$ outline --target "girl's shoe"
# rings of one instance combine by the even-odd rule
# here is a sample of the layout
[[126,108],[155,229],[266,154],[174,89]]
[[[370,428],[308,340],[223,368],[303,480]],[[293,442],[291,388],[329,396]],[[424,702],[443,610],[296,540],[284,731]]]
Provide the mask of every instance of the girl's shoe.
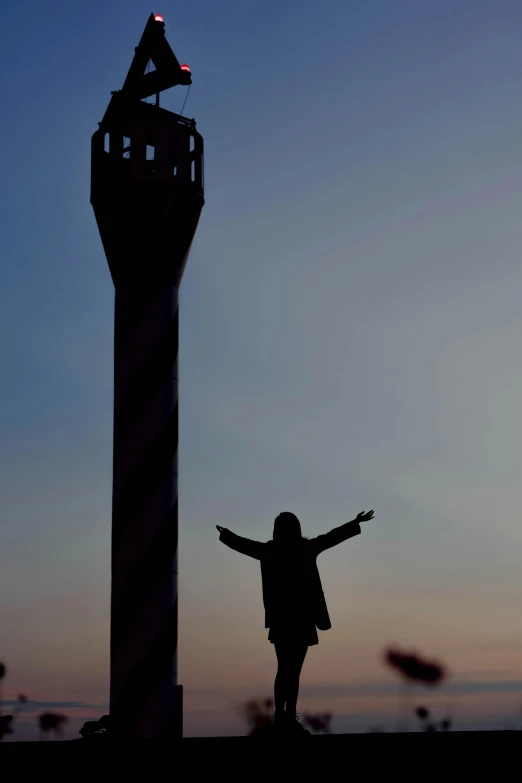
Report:
[[274,729],[278,731],[285,730],[287,727],[287,718],[285,710],[276,710],[274,713]]
[[292,714],[287,712],[286,715],[288,729],[294,734],[310,734],[312,733],[308,730],[300,723],[297,712]]

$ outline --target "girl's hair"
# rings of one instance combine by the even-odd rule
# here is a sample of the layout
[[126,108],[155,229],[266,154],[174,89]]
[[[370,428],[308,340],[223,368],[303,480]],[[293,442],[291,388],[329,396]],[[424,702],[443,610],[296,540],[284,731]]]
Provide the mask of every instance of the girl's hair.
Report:
[[300,522],[296,515],[290,512],[281,512],[276,518],[274,522],[273,540],[282,543],[292,543],[303,539]]

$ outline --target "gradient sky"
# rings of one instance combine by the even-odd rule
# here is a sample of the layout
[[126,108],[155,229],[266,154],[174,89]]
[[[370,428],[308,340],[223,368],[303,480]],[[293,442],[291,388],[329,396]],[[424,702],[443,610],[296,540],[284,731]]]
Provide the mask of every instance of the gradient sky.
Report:
[[[259,541],[271,538],[274,517],[284,509],[298,514],[305,536],[318,535],[373,507],[376,516],[359,537],[321,555],[318,561],[332,624],[304,661],[298,711],[332,710],[335,732],[395,725],[399,682],[381,663],[382,648],[393,642],[447,663],[452,677],[439,693],[417,698],[455,714],[457,728],[517,726],[522,706],[520,593],[522,426],[522,261],[522,5],[519,0],[194,0],[153,7],[139,0],[29,2],[0,9],[0,124],[2,253],[0,390],[2,527],[0,557],[0,660],[6,664],[5,697],[13,700],[20,691],[34,700],[12,739],[37,738],[34,714],[48,708],[70,715],[66,737],[108,710],[114,290],[89,200],[90,142],[114,89],[120,89],[150,11],[164,13],[167,38],[180,60],[191,64],[194,83],[185,109],[205,138],[206,203],[180,292],[180,419],[179,680],[184,686],[186,735],[245,733],[235,706],[246,698],[271,696],[276,658],[264,622],[259,564],[219,544],[216,523]],[[161,105],[179,112],[186,92],[179,87],[166,94]]]

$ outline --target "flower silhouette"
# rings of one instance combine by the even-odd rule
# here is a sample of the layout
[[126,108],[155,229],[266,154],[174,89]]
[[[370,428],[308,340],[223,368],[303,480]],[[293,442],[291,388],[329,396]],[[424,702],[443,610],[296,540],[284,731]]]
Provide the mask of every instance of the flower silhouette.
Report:
[[421,723],[422,730],[427,732],[440,731],[450,731],[452,720],[449,716],[438,723],[438,724],[434,721],[427,722],[431,716],[430,712],[427,708],[420,706],[416,708],[415,712]]
[[10,725],[13,719],[13,715],[7,715],[3,716],[0,716],[0,741],[4,735],[13,733],[13,729]]
[[446,678],[446,672],[444,668],[441,664],[426,660],[414,653],[406,653],[396,649],[390,648],[385,651],[384,659],[387,664],[401,674],[404,679],[431,685],[439,684]]
[[316,733],[322,732],[327,733],[331,733],[330,723],[332,718],[332,713],[326,713],[322,714],[303,714],[303,723],[310,727],[310,729]]
[[271,711],[273,706],[273,700],[270,698],[266,698],[260,701],[255,699],[249,700],[242,704],[240,709],[250,728],[249,735],[253,736],[270,732],[273,727],[273,716]]
[[38,717],[39,726],[41,735],[53,731],[58,735],[63,735],[63,725],[68,719],[66,715],[49,712],[46,713],[41,713]]

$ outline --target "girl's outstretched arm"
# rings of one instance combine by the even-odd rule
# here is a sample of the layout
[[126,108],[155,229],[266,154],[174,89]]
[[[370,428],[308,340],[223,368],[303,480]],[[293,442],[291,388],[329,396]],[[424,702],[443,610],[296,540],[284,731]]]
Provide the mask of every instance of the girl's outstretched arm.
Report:
[[252,540],[242,537],[223,527],[216,524],[216,527],[220,533],[220,541],[236,551],[261,561],[266,545],[265,543]]
[[316,554],[319,554],[325,550],[334,546],[348,539],[361,533],[360,522],[367,521],[373,519],[373,510],[366,513],[361,511],[356,518],[341,526],[333,529],[329,532],[311,539],[311,542]]

